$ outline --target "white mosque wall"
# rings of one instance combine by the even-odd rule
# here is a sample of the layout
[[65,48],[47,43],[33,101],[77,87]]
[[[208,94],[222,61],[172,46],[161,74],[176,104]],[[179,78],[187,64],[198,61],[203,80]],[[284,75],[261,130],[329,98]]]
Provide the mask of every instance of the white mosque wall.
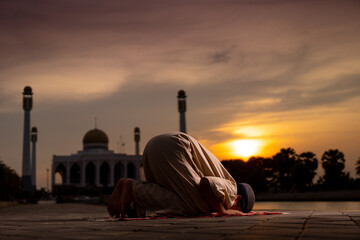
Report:
[[62,156],[54,155],[52,165],[52,181],[53,185],[57,185],[55,181],[56,172],[60,174],[62,178],[62,183],[59,185],[74,185],[77,187],[84,187],[88,185],[94,185],[98,187],[111,187],[115,186],[117,179],[126,177],[140,180],[140,170],[142,163],[142,157],[138,155],[117,154],[110,151],[99,150],[101,151],[80,151],[76,154]]

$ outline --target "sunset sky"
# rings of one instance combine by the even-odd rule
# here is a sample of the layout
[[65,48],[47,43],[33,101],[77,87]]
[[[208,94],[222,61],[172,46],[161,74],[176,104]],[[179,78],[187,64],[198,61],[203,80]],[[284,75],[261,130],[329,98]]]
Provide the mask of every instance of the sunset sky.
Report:
[[[53,154],[68,155],[82,149],[82,139],[86,132],[94,127],[94,118],[97,117],[97,127],[108,134],[111,149],[117,152],[120,136],[125,145],[125,152],[133,155],[135,150],[133,132],[137,125],[141,131],[141,151],[151,136],[180,129],[177,109],[177,91],[184,89],[187,95],[187,111],[186,115],[188,132],[221,159],[242,158],[247,159],[248,155],[271,156],[283,148],[292,147],[299,153],[312,150],[320,160],[324,151],[337,148],[345,154],[346,168],[355,177],[354,165],[360,155],[360,1],[309,1],[233,0],[171,1],[167,0],[119,1],[115,0],[99,1],[90,0],[34,1],[0,0],[0,159],[21,174],[23,125],[22,93],[25,86],[32,86],[34,94],[34,106],[31,112],[31,125],[39,129],[37,148],[37,187],[46,187],[46,168],[50,168]],[[321,164],[318,171],[322,174]]]

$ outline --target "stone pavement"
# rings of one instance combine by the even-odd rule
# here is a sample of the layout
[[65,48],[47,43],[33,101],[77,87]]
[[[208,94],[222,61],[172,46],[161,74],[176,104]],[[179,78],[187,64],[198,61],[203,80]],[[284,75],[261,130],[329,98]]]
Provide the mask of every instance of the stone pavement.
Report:
[[99,205],[71,204],[43,204],[33,205],[20,205],[0,209],[0,239],[10,240],[15,239],[95,239],[202,239],[210,240],[215,239],[226,239],[230,240],[241,239],[339,239],[360,239],[360,211],[288,211],[284,214],[278,215],[265,215],[234,217],[188,218],[175,218],[129,221],[105,222],[100,220],[107,216],[106,207]]

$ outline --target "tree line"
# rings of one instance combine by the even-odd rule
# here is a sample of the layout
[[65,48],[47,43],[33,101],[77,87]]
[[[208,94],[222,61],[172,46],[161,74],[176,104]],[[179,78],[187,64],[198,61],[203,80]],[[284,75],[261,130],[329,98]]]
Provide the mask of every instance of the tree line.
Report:
[[0,201],[12,201],[18,198],[18,197],[21,192],[21,180],[18,174],[12,169],[5,164],[0,160]]
[[[296,154],[295,150],[291,148],[283,148],[271,158],[257,157],[252,157],[246,162],[240,159],[230,160],[223,160],[222,163],[236,181],[249,183],[253,187],[255,192],[284,192],[301,191],[324,190],[349,189],[360,188],[360,178],[354,179],[350,177],[349,173],[344,172],[345,162],[344,154],[338,149],[325,151],[321,158],[321,164],[324,170],[324,175],[319,177],[316,183],[314,183],[314,178],[319,165],[319,162],[315,154],[311,152],[304,152],[300,154]],[[0,201],[11,201],[16,199],[20,196],[22,188],[21,179],[15,171],[6,165],[0,159]],[[360,176],[360,156],[356,163],[356,174]]]
[[[291,192],[298,191],[302,192],[316,190],[326,190],[349,189],[360,188],[360,178],[355,179],[351,178],[348,172],[344,172],[345,162],[344,154],[340,151],[336,149],[331,149],[324,152],[321,158],[321,163],[317,158],[315,154],[311,152],[304,152],[298,155],[293,148],[283,148],[271,158],[257,157],[252,157],[246,162],[240,159],[230,160],[223,160],[222,163],[236,181],[249,183],[253,187],[255,192]],[[324,170],[324,175],[319,177],[315,184],[314,179],[317,168],[321,164]],[[360,175],[360,157],[356,168],[357,175]]]

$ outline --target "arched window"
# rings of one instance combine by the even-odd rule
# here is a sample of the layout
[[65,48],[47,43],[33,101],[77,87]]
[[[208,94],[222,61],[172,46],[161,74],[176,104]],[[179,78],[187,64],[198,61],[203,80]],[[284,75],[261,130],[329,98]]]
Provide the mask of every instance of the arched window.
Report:
[[70,171],[70,183],[73,184],[79,184],[80,182],[80,177],[81,173],[80,172],[80,168],[78,164],[76,163],[75,163],[71,166]]
[[95,185],[95,175],[96,173],[95,169],[96,170],[95,166],[93,162],[89,162],[86,167],[85,176],[86,184]]
[[104,186],[105,187],[109,184],[110,180],[109,182],[110,172],[110,167],[108,163],[107,162],[103,162],[101,165],[100,170],[100,184]]
[[66,170],[65,166],[61,163],[56,167],[55,174],[55,184],[65,184],[66,182]]
[[124,167],[122,163],[120,162],[119,162],[115,165],[114,170],[114,182],[115,186],[117,182],[120,178],[124,177]]
[[133,163],[130,162],[127,166],[127,174],[128,176],[126,177],[131,178],[135,179],[136,175],[135,173],[135,169],[136,169]]

